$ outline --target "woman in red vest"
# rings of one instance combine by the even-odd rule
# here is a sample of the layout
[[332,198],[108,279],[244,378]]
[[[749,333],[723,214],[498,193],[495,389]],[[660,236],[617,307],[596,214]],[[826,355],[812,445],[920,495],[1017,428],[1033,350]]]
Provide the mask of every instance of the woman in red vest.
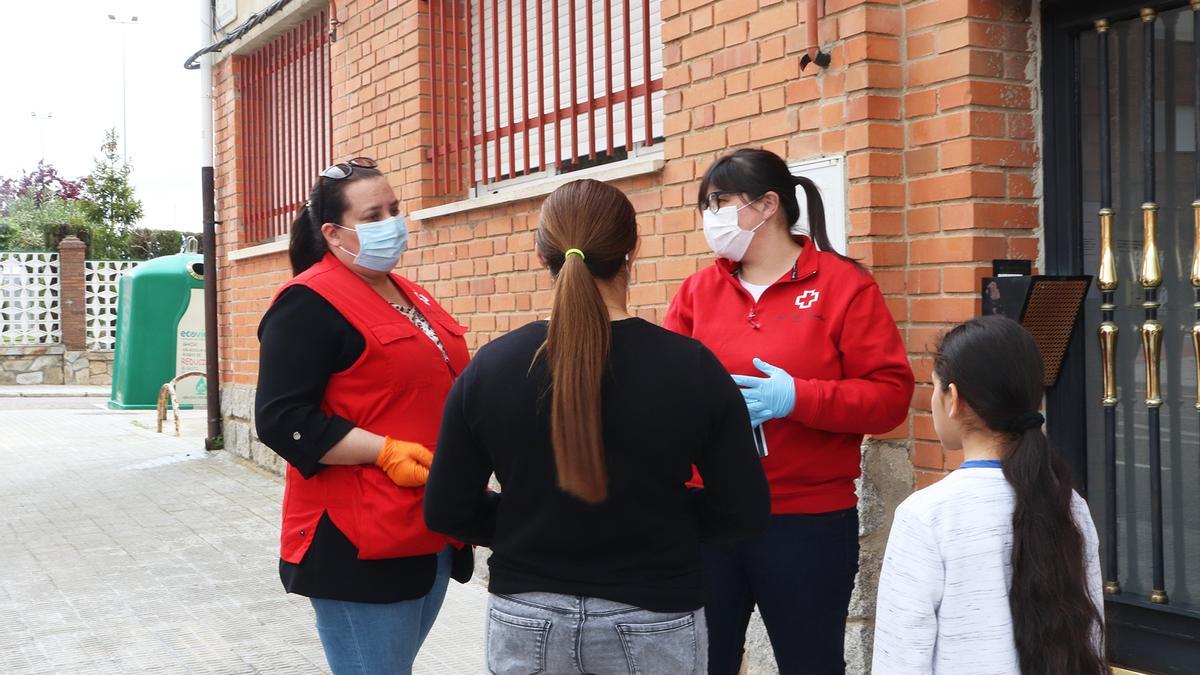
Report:
[[[780,673],[826,674],[844,672],[843,634],[858,564],[858,521],[855,482],[860,473],[862,435],[889,431],[905,420],[915,383],[897,327],[873,278],[858,263],[834,252],[827,237],[821,195],[810,179],[793,176],[784,160],[766,150],[742,149],[718,159],[704,175],[698,196],[706,240],[720,259],[686,279],[667,312],[666,327],[699,340],[714,352],[739,385],[761,444],[762,462],[771,489],[772,517],[766,532],[749,541],[705,547],[706,606],[710,637],[710,674],[737,673],[749,618],[756,604],[769,634]],[[809,233],[793,233],[801,215],[796,189],[805,191]]]
[[288,462],[282,516],[280,575],[286,591],[310,597],[330,670],[336,673],[407,673],[441,606],[450,576],[465,582],[472,574],[472,551],[426,529],[422,515],[424,490],[446,395],[469,359],[463,328],[423,288],[392,272],[407,246],[407,227],[395,194],[372,159],[357,158],[323,170],[312,189],[309,200],[292,225],[289,252],[294,278],[281,288],[259,326],[260,366],[256,402],[256,427],[261,440]]

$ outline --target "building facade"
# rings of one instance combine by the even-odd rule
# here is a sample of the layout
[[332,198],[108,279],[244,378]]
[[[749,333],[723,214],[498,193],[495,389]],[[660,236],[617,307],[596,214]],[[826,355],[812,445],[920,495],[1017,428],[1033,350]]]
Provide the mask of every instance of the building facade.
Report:
[[[819,182],[828,205],[836,246],[870,267],[906,340],[919,385],[906,423],[864,443],[861,568],[846,637],[850,672],[868,671],[875,585],[892,511],[911,490],[931,484],[962,460],[937,444],[928,408],[932,345],[947,326],[981,312],[980,289],[996,258],[1029,260],[1040,274],[1096,276],[1057,382],[1047,390],[1048,432],[1073,465],[1103,540],[1113,661],[1129,668],[1182,673],[1200,657],[1200,438],[1192,302],[1200,271],[1194,264],[1200,95],[1195,10],[1186,2],[979,0],[824,0],[812,11],[807,0],[355,0],[217,1],[217,29],[228,31],[260,12],[272,13],[217,55],[214,77],[220,338],[225,445],[230,451],[278,469],[278,460],[253,434],[252,407],[258,355],[256,327],[276,288],[290,277],[285,235],[319,169],[361,154],[379,160],[409,215],[412,244],[400,271],[429,288],[469,331],[472,348],[547,313],[551,279],[537,264],[532,241],[541,199],[562,181],[586,176],[608,181],[627,192],[638,211],[642,239],[631,291],[632,309],[658,323],[681,281],[711,260],[696,208],[698,180],[714,157],[740,146],[765,146]],[[750,641],[755,668],[772,669],[766,637],[757,630]]]

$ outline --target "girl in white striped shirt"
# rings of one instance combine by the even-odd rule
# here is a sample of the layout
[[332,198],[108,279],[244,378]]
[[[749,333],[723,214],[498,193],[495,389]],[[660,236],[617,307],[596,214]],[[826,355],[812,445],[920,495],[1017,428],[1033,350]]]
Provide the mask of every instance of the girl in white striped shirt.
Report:
[[956,327],[944,337],[934,363],[932,409],[935,430],[946,450],[963,449],[964,464],[937,484],[909,496],[897,510],[887,546],[878,593],[873,668],[875,675],[1019,673],[1023,675],[1099,675],[1107,671],[1102,650],[1103,617],[1097,534],[1085,502],[1072,490],[1067,465],[1050,449],[1042,429],[1042,360],[1032,337],[1018,322],[994,316],[975,319]]

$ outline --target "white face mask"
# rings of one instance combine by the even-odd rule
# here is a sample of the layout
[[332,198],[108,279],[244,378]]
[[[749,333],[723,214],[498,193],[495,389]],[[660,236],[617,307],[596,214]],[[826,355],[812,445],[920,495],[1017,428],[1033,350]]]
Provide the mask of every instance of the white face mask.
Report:
[[706,241],[716,255],[734,262],[740,262],[753,239],[755,232],[766,222],[766,218],[751,230],[743,230],[738,223],[738,213],[753,202],[738,207],[731,205],[720,208],[715,212],[706,209],[703,213],[703,228]]

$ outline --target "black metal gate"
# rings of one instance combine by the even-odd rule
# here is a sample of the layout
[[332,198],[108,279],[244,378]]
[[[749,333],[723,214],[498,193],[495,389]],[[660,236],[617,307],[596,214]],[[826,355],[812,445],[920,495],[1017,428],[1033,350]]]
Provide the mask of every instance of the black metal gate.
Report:
[[1101,535],[1110,631],[1110,655],[1116,665],[1159,672],[1200,673],[1200,366],[1200,96],[1200,2],[1047,2],[1042,3],[1046,266],[1050,273],[1098,275],[1060,383],[1049,394],[1050,431],[1056,445],[1070,456]]

